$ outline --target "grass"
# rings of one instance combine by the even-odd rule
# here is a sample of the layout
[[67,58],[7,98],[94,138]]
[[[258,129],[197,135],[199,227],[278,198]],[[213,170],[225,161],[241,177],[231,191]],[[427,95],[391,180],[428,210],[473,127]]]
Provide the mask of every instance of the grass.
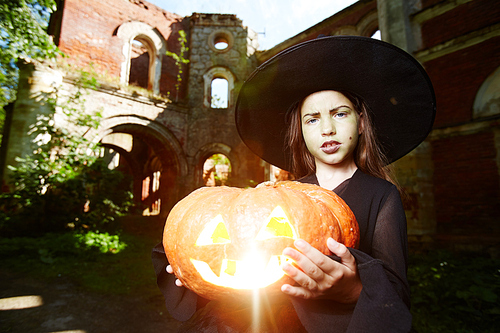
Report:
[[[495,332],[500,325],[500,260],[477,254],[456,254],[444,251],[437,251],[425,253],[413,253],[410,257],[408,277],[412,294],[412,303],[413,325],[416,332]],[[74,239],[65,234],[59,235],[48,234],[41,238],[0,238],[0,264],[2,268],[27,276],[47,280],[56,279],[61,276],[68,278],[84,289],[105,294],[154,296],[159,295],[150,258],[152,248],[158,241],[162,234],[154,232],[155,237],[134,232],[130,232],[120,235],[120,242],[126,244],[124,250],[104,253],[96,249],[82,249],[74,246]],[[110,242],[110,248],[116,247],[116,242]]]
[[156,279],[150,259],[151,251],[156,242],[149,237],[124,234],[120,237],[120,241],[126,245],[125,249],[117,253],[102,253],[94,249],[81,249],[81,251],[75,251],[67,237],[63,235],[47,235],[42,238],[16,238],[12,239],[0,238],[0,266],[25,276],[50,280],[62,276],[69,278],[84,289],[101,293],[120,294],[133,294],[152,295],[157,294]]
[[462,333],[477,332],[497,332],[500,325],[500,260],[491,258],[485,255],[470,253],[453,253],[445,251],[434,251],[426,253],[415,253],[411,255],[408,275],[412,296],[413,328],[418,332],[458,332]]

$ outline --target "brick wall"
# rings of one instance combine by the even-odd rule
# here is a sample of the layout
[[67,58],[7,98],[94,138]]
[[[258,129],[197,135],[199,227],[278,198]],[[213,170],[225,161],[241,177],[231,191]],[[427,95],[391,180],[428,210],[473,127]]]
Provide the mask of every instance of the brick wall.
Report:
[[[500,184],[497,141],[498,121],[473,118],[473,105],[479,89],[484,82],[500,65],[500,37],[482,37],[487,33],[500,21],[500,7],[497,0],[479,0],[453,5],[451,1],[438,1],[428,0],[423,2],[423,9],[435,16],[422,23],[421,29],[423,45],[422,49],[435,51],[439,56],[423,64],[431,79],[435,89],[437,104],[437,113],[433,132],[430,140],[432,148],[434,204],[437,224],[436,233],[438,238],[448,245],[466,243],[484,247],[498,242],[500,231],[498,220],[500,213]],[[448,9],[441,14],[443,8]]]
[[500,5],[498,0],[476,0],[458,6],[422,24],[422,37],[425,49],[443,42],[463,35],[470,32],[498,23],[500,15]]
[[436,212],[438,223],[438,234],[473,235],[491,235],[500,231],[497,220],[500,215],[500,195],[498,169],[496,162],[496,152],[493,133],[489,131],[466,135],[456,136],[433,141],[433,153]]
[[[141,0],[121,1],[91,0],[66,0],[62,17],[59,39],[59,47],[69,57],[66,61],[77,68],[88,69],[90,64],[97,73],[119,79],[121,62],[125,61],[123,53],[123,43],[116,35],[118,28],[124,23],[131,21],[138,21],[146,23],[157,30],[166,41],[168,50],[179,53],[178,31],[188,29],[188,21],[182,17],[165,11],[154,5]],[[163,56],[162,69],[162,75],[160,81],[160,92],[164,94],[175,91],[177,71],[174,61],[171,57]]]
[[[434,128],[440,128],[464,123],[472,120],[472,108],[475,97],[481,85],[488,76],[500,65],[499,61],[500,53],[500,37],[496,37],[484,42],[456,52],[449,54],[428,62],[424,64],[434,86],[437,102],[437,113]],[[496,58],[498,61],[491,61]]]

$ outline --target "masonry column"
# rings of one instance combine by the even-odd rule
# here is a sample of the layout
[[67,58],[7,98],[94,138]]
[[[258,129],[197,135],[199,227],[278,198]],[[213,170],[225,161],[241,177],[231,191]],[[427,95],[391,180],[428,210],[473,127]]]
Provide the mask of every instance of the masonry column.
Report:
[[420,9],[420,0],[377,0],[377,7],[379,24],[382,40],[397,46],[411,53],[417,50],[420,45],[420,28],[418,24],[413,24],[410,19],[410,15],[416,12]]
[[[257,183],[264,181],[264,167],[260,159],[245,146],[238,135],[234,118],[236,99],[240,88],[246,78],[256,66],[255,53],[257,49],[257,34],[242,25],[242,21],[232,14],[212,14],[194,13],[190,20],[190,56],[188,86],[189,92],[188,102],[189,108],[188,134],[186,152],[193,181],[193,189],[202,185],[203,164],[205,160],[214,154],[222,154],[229,159],[231,166],[230,185],[244,187],[253,181]],[[212,95],[212,82],[216,79],[223,79],[227,82],[226,103],[221,105],[212,102],[212,98],[216,101],[215,91]]]
[[58,71],[40,64],[30,63],[19,64],[20,69],[17,96],[12,112],[10,121],[11,121],[8,137],[3,142],[7,142],[7,146],[2,148],[2,154],[5,159],[3,162],[2,179],[3,183],[8,185],[9,179],[8,165],[17,165],[15,158],[19,157],[23,158],[27,156],[31,156],[33,151],[37,146],[35,140],[40,139],[29,135],[36,123],[39,116],[50,115],[53,111],[50,106],[43,100],[51,95],[62,83],[62,74]]
[[[403,200],[408,223],[408,235],[411,243],[431,243],[436,232],[436,219],[433,186],[433,179],[434,167],[433,167],[431,146],[428,139],[413,151],[393,164],[397,179],[406,192],[403,196]],[[422,47],[420,25],[412,21],[411,15],[421,10],[421,0],[377,0],[378,17],[382,40],[397,46],[413,54]]]

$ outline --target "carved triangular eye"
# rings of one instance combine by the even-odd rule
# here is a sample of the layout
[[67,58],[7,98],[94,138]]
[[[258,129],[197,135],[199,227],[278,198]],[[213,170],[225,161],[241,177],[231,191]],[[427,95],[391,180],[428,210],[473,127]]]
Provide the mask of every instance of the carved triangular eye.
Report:
[[285,237],[295,239],[297,239],[297,235],[294,229],[284,211],[280,206],[277,206],[272,212],[269,217],[268,223],[261,229],[256,237],[256,240],[263,240],[271,238],[280,237]]
[[206,225],[203,231],[202,231],[195,244],[197,246],[209,245],[214,244],[221,244],[230,243],[230,240],[228,232],[223,220],[222,216],[219,214]]

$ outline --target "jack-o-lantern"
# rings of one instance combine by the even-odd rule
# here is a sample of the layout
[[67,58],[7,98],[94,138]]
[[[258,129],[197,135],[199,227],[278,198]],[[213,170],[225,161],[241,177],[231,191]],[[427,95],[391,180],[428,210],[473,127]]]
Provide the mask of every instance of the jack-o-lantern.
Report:
[[196,190],[175,205],[166,221],[163,238],[165,252],[177,278],[187,287],[204,297],[210,299],[218,299],[229,296],[239,296],[253,289],[265,289],[267,293],[279,290],[282,284],[293,282],[284,273],[280,267],[283,262],[290,259],[282,255],[284,247],[293,247],[294,240],[300,238],[305,240],[324,254],[331,254],[326,244],[327,237],[331,237],[347,246],[357,248],[359,241],[359,229],[354,215],[344,201],[333,192],[314,185],[286,181],[275,183],[263,183],[255,188],[247,189],[228,187],[206,187]]

